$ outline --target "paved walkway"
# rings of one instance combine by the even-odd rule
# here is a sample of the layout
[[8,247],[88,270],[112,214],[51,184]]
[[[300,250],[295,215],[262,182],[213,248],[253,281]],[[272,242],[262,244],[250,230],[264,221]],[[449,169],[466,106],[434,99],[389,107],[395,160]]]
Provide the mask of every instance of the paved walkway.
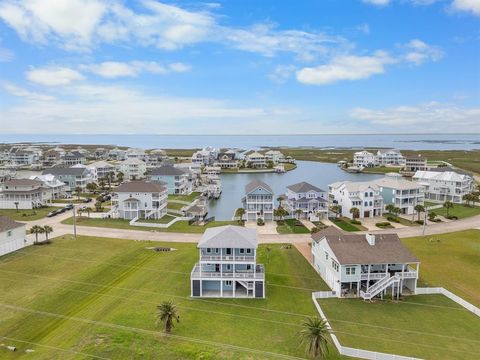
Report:
[[307,242],[302,242],[298,243],[295,243],[294,245],[299,252],[305,257],[310,264],[313,264],[313,256],[311,251],[311,247],[309,243]]

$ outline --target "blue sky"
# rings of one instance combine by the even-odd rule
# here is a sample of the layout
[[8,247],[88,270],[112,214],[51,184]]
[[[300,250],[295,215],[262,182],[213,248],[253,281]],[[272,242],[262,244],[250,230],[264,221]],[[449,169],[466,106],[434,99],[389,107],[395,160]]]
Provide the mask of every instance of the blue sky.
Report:
[[0,122],[4,133],[241,134],[363,133],[480,132],[480,0],[338,0],[284,1],[256,0],[203,2],[189,1],[54,0],[2,0],[0,4]]

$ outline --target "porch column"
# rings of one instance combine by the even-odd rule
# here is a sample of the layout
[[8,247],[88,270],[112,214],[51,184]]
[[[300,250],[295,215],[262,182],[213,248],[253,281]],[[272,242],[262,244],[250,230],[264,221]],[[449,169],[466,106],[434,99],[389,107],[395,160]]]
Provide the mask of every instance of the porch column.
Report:
[[370,280],[371,264],[369,264],[368,267],[367,283],[367,284],[366,288],[368,289],[370,285],[369,284]]
[[220,263],[220,294],[222,298],[223,296],[223,265],[224,264]]

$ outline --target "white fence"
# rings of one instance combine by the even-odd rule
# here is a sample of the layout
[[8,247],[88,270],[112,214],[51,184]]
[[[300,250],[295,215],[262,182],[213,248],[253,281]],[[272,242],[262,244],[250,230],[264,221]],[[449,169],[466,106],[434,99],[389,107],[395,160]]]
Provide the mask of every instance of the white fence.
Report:
[[415,294],[417,295],[426,294],[441,294],[447,297],[458,304],[474,314],[480,317],[480,308],[477,307],[451,292],[446,289],[442,287],[428,288],[418,288],[417,286]]
[[338,297],[334,291],[318,291],[320,292],[315,292],[311,295],[315,298],[336,298]]
[[175,218],[170,221],[170,222],[165,224],[159,223],[152,223],[154,222],[148,223],[144,223],[132,220],[130,223],[131,226],[147,227],[162,228],[168,228],[175,223],[179,221],[187,221],[191,220],[191,217],[175,217]]

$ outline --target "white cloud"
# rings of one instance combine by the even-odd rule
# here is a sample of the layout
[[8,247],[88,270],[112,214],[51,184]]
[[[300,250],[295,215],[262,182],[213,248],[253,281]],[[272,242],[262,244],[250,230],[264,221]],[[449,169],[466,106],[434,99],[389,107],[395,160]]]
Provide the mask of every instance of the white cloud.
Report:
[[190,70],[190,66],[182,63],[172,63],[165,66],[153,61],[149,62],[143,61],[121,62],[113,61],[109,61],[96,64],[80,65],[81,70],[89,71],[105,78],[132,77],[136,77],[142,73],[163,74],[171,72],[185,72]]
[[285,83],[295,71],[296,67],[293,65],[279,65],[275,67],[274,71],[270,74],[268,76],[271,80],[279,84]]
[[378,6],[385,6],[389,4],[390,2],[390,0],[363,0],[364,3],[370,4]]
[[480,131],[480,108],[463,108],[450,104],[444,104],[437,102],[431,102],[414,106],[400,106],[381,110],[377,110],[365,108],[358,108],[352,109],[349,113],[350,117],[357,120],[366,121],[374,125],[383,126],[392,130],[404,129],[410,131],[414,130],[421,131],[443,131],[463,129],[469,129],[469,131]]
[[0,62],[9,62],[13,60],[15,56],[13,51],[10,50],[2,47],[0,47]]
[[22,88],[10,83],[7,83],[3,84],[4,89],[9,93],[15,96],[26,98],[31,100],[40,101],[47,101],[54,100],[54,97],[49,95],[32,92],[28,90]]
[[368,78],[373,75],[384,73],[386,65],[396,62],[387,52],[382,51],[378,51],[370,56],[342,56],[332,59],[329,63],[315,67],[307,67],[297,71],[297,79],[300,83],[315,85],[324,85],[333,83],[344,80],[356,80]]
[[42,85],[49,86],[62,86],[67,85],[73,82],[83,79],[83,76],[78,72],[72,69],[65,67],[58,67],[50,66],[52,67],[40,68],[34,68],[26,72],[26,76],[29,81]]
[[454,0],[451,5],[454,10],[458,11],[462,11],[469,12],[477,16],[480,16],[480,1],[478,0]]
[[204,3],[205,10],[190,11],[180,7],[151,0],[142,0],[139,8],[131,9],[119,0],[110,0],[105,2],[98,0],[59,0],[54,1],[32,0],[5,0],[0,6],[0,17],[25,40],[43,44],[56,44],[70,50],[87,50],[101,43],[118,44],[133,44],[146,47],[155,47],[166,50],[173,50],[201,42],[212,42],[224,44],[229,47],[245,51],[258,53],[264,56],[273,56],[281,52],[294,54],[298,59],[308,61],[327,53],[332,49],[351,46],[344,38],[323,33],[294,30],[277,30],[272,23],[255,24],[243,28],[222,26],[211,11],[216,8]]
[[183,63],[178,62],[176,63],[169,64],[169,67],[172,71],[181,73],[183,72],[187,72],[191,70],[191,66]]
[[438,47],[429,45],[422,41],[417,39],[414,39],[404,46],[407,51],[405,55],[405,60],[416,65],[420,65],[427,61],[436,61],[440,60],[443,56],[443,51]]

